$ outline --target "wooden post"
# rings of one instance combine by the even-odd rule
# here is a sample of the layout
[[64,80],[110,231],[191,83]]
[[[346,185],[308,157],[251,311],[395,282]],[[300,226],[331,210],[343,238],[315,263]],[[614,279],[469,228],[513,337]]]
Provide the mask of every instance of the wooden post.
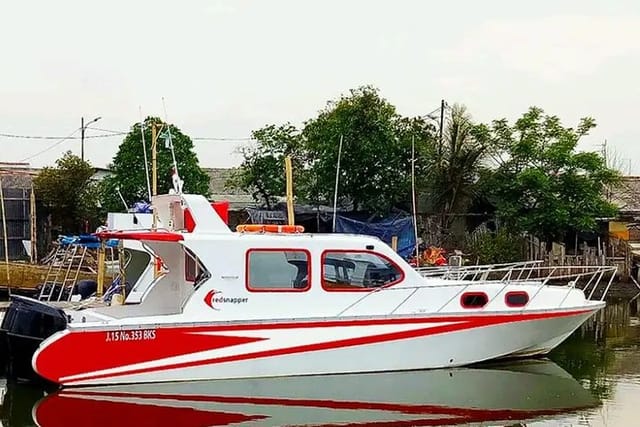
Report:
[[[151,127],[152,133],[151,149],[152,163],[152,196],[157,196],[157,147],[158,131],[156,123],[152,123]],[[155,205],[152,200],[148,201],[152,204],[152,229],[155,230],[157,229],[157,224],[158,220],[157,215],[157,211]]]
[[293,203],[293,192],[292,173],[292,169],[291,160],[290,156],[286,156],[285,159],[286,185],[287,213],[288,211],[288,225],[294,225],[295,223]]
[[399,237],[394,235],[391,239],[391,246],[395,253],[396,251],[397,253],[398,238]]
[[3,236],[4,250],[6,271],[7,287],[8,294],[11,295],[10,282],[10,270],[8,252],[8,239],[6,221],[5,205],[4,200],[2,179],[0,176],[0,202],[2,213]]
[[38,258],[37,249],[37,226],[36,205],[34,189],[32,184],[30,195],[30,234],[31,248],[30,259],[31,263],[37,263]]
[[98,257],[97,264],[98,262],[97,283],[97,293],[96,291],[98,297],[102,297],[104,290],[105,263],[105,241],[101,238],[100,245],[98,248]]
[[121,288],[121,304],[124,304],[126,297],[126,292],[125,285],[126,281],[125,260],[125,253],[124,248],[123,241],[124,240],[120,239],[118,245],[118,260],[119,272]]

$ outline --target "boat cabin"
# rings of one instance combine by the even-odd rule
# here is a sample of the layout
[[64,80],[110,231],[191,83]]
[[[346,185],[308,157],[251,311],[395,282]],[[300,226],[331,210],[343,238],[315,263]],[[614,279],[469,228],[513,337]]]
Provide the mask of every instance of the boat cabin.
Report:
[[[526,308],[544,308],[552,299],[557,304],[558,296],[549,293],[564,292],[561,303],[569,305],[584,298],[580,291],[568,293],[565,287],[542,291],[541,283],[487,283],[426,278],[413,268],[388,245],[375,237],[365,235],[250,232],[232,232],[204,197],[195,195],[165,195],[155,199],[159,223],[167,226],[153,230],[109,231],[100,234],[104,238],[118,238],[137,241],[154,257],[153,276],[123,305],[114,305],[95,309],[96,315],[104,320],[137,317],[141,323],[156,321],[158,315],[175,316],[177,321],[273,319],[368,315],[454,312],[464,314],[480,310],[522,310]],[[191,231],[185,229],[183,219],[187,210],[193,224]]]

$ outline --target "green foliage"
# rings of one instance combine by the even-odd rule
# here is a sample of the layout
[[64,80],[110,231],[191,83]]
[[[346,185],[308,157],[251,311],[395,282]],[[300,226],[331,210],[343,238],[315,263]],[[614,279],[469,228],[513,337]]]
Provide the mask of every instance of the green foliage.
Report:
[[406,125],[396,111],[394,106],[379,96],[378,91],[371,87],[366,86],[351,91],[349,96],[343,96],[337,101],[329,102],[326,108],[320,112],[317,118],[307,121],[303,133],[305,137],[311,174],[316,178],[314,184],[310,191],[311,198],[319,201],[330,202],[333,198],[340,137],[344,138],[340,165],[339,194],[341,198],[352,202],[355,208],[375,212],[388,212],[391,207],[406,203],[410,200],[411,188],[410,180],[411,168],[411,140],[406,133],[400,133],[401,125]]
[[522,259],[523,255],[523,244],[522,239],[509,233],[506,229],[501,229],[497,232],[483,231],[479,230],[468,235],[466,241],[466,248],[473,263],[486,264],[492,264],[518,261]]
[[430,213],[438,215],[440,219],[438,231],[447,234],[440,236],[435,236],[439,242],[460,243],[464,235],[465,221],[463,215],[468,212],[471,205],[478,196],[478,184],[481,168],[486,152],[486,127],[473,122],[465,107],[456,104],[447,113],[442,138],[434,142],[425,180],[422,185],[424,189],[423,201],[428,207]]
[[[268,207],[285,194],[284,157],[291,156],[293,161],[295,194],[298,201],[316,204],[333,204],[339,146],[343,139],[338,192],[340,204],[384,215],[394,208],[411,209],[412,142],[415,146],[416,187],[419,204],[426,212],[441,219],[431,234],[445,233],[454,237],[462,237],[466,226],[464,215],[471,212],[494,216],[507,235],[498,234],[486,242],[488,254],[494,249],[501,262],[511,258],[510,237],[529,233],[545,239],[559,239],[568,231],[590,231],[596,228],[597,218],[615,216],[616,208],[604,198],[605,191],[619,180],[619,174],[608,167],[597,152],[577,152],[577,143],[596,125],[592,118],[583,118],[575,129],[564,127],[558,117],[545,114],[543,110],[533,107],[512,125],[505,118],[486,125],[474,123],[464,107],[455,105],[448,111],[443,135],[437,139],[434,124],[422,118],[405,118],[371,86],[362,86],[330,102],[313,118],[306,121],[300,130],[291,124],[266,126],[253,132],[257,145],[243,151],[244,163],[227,184],[251,192],[257,201]],[[434,239],[441,242],[446,239],[444,234]]]
[[242,166],[232,176],[227,185],[250,192],[255,200],[270,208],[277,200],[277,196],[285,195],[286,190],[285,167],[284,158],[290,155],[292,159],[292,168],[294,183],[299,186],[304,172],[304,150],[300,133],[293,125],[287,124],[281,126],[269,125],[253,132],[252,136],[256,141],[256,146],[242,149],[244,160]]
[[305,122],[303,130],[299,130],[289,124],[281,126],[270,125],[252,133],[257,142],[256,148],[244,150],[244,161],[239,171],[228,184],[251,191],[257,201],[270,206],[277,197],[285,195],[284,157],[291,154],[294,174],[295,195],[300,200],[316,204],[333,204],[339,146],[342,137],[343,142],[338,190],[340,201],[351,204],[357,209],[364,209],[377,213],[386,213],[394,206],[408,207],[411,196],[411,143],[415,141],[417,174],[426,169],[426,162],[421,159],[427,151],[432,133],[432,125],[427,125],[424,120],[403,118],[396,113],[395,107],[379,96],[378,91],[368,85],[350,91],[349,95],[328,103],[318,116]]
[[617,183],[619,176],[617,172],[607,167],[602,156],[593,152],[577,152],[576,148],[580,138],[596,125],[592,118],[583,118],[576,129],[563,127],[558,117],[545,115],[542,109],[533,107],[511,126],[505,119],[494,121],[488,133],[493,149],[492,155],[497,162],[496,168],[486,175],[484,186],[486,196],[496,208],[496,215],[513,233],[525,232],[548,239],[561,239],[568,230],[589,231],[596,229],[596,218],[615,216],[616,208],[604,198],[604,187]]
[[34,179],[34,189],[37,196],[42,202],[47,211],[51,216],[52,226],[60,228],[62,233],[76,233],[84,231],[86,220],[91,228],[95,226],[99,216],[99,208],[96,183],[91,179],[95,171],[89,162],[84,161],[69,151],[56,161],[56,167],[44,167]]
[[[117,153],[110,167],[112,174],[103,180],[102,191],[103,204],[111,211],[122,211],[124,207],[117,192],[118,188],[129,207],[137,201],[148,200],[147,182],[145,175],[145,165],[140,123],[135,123],[121,144]],[[197,157],[193,149],[193,142],[174,125],[170,125],[171,140],[173,144],[180,177],[184,180],[183,192],[209,196],[209,177],[200,167]],[[165,146],[165,140],[161,135],[157,143],[157,194],[166,194],[172,187],[172,173],[173,163],[171,150]],[[163,125],[158,135],[166,134],[167,126],[158,118],[148,117],[144,123],[144,132],[150,178],[151,181],[151,154],[152,134],[151,127],[153,123]]]

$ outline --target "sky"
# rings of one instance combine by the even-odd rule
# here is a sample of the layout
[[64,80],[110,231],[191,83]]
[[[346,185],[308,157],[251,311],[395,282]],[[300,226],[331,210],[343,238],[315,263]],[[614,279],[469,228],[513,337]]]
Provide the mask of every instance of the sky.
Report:
[[[423,115],[439,107],[440,101],[465,104],[475,120],[483,123],[500,118],[515,120],[533,104],[560,118],[565,126],[575,126],[581,117],[592,116],[598,125],[580,144],[580,150],[600,150],[605,140],[610,157],[626,173],[640,175],[638,109],[640,98],[640,2],[617,0],[460,1],[248,0],[131,1],[25,0],[0,2],[0,134],[31,136],[79,136],[80,119],[102,118],[91,127],[126,133],[141,115],[163,116],[192,138],[212,138],[193,141],[202,167],[232,167],[242,162],[236,149],[248,143],[251,131],[272,123],[301,125],[334,99],[361,85],[372,85],[405,116]],[[0,136],[0,161],[26,161],[37,167],[51,165],[68,149],[80,155],[80,140],[31,139]],[[105,167],[115,154],[123,135],[85,139],[85,156],[94,166]],[[87,137],[106,133],[88,128]]]

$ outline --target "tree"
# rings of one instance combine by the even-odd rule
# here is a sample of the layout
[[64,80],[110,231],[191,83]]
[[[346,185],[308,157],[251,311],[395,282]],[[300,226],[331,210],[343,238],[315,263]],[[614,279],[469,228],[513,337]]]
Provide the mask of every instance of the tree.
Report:
[[619,173],[606,166],[604,158],[597,152],[577,152],[577,145],[581,137],[585,136],[596,125],[594,120],[588,117],[582,118],[576,129],[564,127],[557,116],[546,115],[542,109],[533,106],[511,126],[506,119],[494,121],[488,133],[492,146],[492,156],[495,161],[495,168],[486,179],[484,187],[487,196],[496,209],[496,217],[512,231],[529,233],[549,240],[563,238],[567,231],[594,231],[597,225],[597,218],[614,216],[617,208],[605,199],[604,188],[619,181]]
[[99,210],[96,184],[92,179],[95,171],[91,164],[68,151],[56,162],[56,167],[44,167],[34,179],[34,191],[51,217],[51,222],[54,227],[58,227],[62,233],[71,233],[84,232],[88,226],[93,229],[99,218]]
[[[455,104],[447,114],[446,124],[443,134],[443,138],[434,142],[434,147],[424,183],[429,197],[429,204],[433,213],[439,214],[441,230],[450,231],[455,218],[462,218],[454,215],[467,213],[474,199],[478,197],[478,183],[483,161],[486,153],[487,130],[485,126],[474,123],[464,106]],[[458,238],[464,234],[464,221],[458,221]]]
[[281,126],[269,125],[252,132],[252,136],[256,141],[256,146],[241,149],[244,159],[241,166],[231,177],[227,185],[250,192],[255,200],[268,208],[272,207],[279,197],[285,194],[286,190],[285,167],[284,158],[291,155],[294,181],[298,187],[303,181],[304,172],[304,148],[300,132],[292,124],[286,124]]
[[[145,164],[141,128],[140,124],[136,122],[121,144],[110,166],[111,175],[105,178],[102,188],[103,203],[110,211],[120,211],[125,209],[118,193],[119,190],[127,205],[131,206],[135,202],[144,200],[149,201],[147,183],[145,172]],[[209,177],[200,167],[197,157],[193,149],[193,143],[190,138],[173,125],[169,125],[169,129],[180,177],[184,180],[183,192],[195,194],[209,195]],[[167,125],[158,118],[148,117],[144,123],[144,132],[148,163],[149,177],[151,181],[151,151],[152,135],[151,126],[155,124],[163,126],[159,130],[160,136],[157,143],[157,194],[167,194],[172,186],[172,177],[173,161],[171,150],[165,146],[167,139]]]
[[291,156],[294,175],[294,192],[298,200],[314,204],[333,204],[340,138],[344,141],[341,156],[338,194],[342,203],[351,205],[356,209],[385,214],[393,207],[409,208],[411,197],[411,144],[415,141],[416,151],[416,175],[422,176],[427,164],[424,159],[431,146],[433,127],[420,118],[404,118],[397,114],[394,106],[379,96],[377,89],[364,85],[335,101],[330,101],[317,117],[307,120],[301,132],[289,123],[281,126],[270,125],[255,131],[253,135],[257,142],[255,146],[243,151],[244,161],[238,172],[233,176],[228,185],[250,191],[256,200],[270,208],[279,196],[285,195],[284,156]]
[[369,85],[350,91],[349,96],[342,96],[339,100],[330,102],[317,117],[306,122],[303,131],[310,173],[314,178],[307,188],[309,200],[333,204],[333,199],[340,139],[343,138],[338,191],[341,199],[352,202],[354,209],[386,214],[394,206],[408,206],[411,198],[411,142],[414,137],[416,146],[423,147],[423,139],[429,128],[422,120],[407,121],[397,114],[395,107],[379,96],[378,90]]

